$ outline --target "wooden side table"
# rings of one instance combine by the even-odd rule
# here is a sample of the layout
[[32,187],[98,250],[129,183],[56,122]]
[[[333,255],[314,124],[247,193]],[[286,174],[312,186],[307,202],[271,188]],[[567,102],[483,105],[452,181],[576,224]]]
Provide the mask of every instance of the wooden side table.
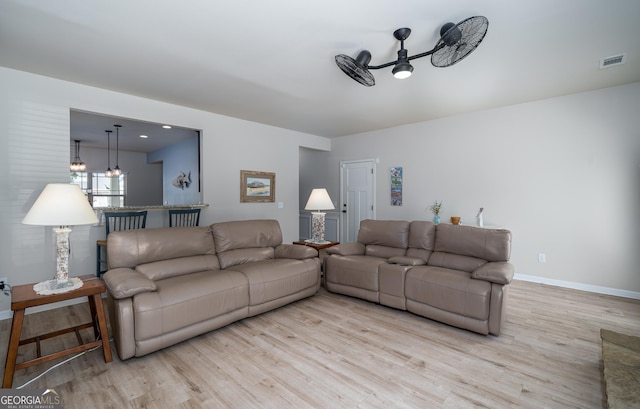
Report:
[[320,252],[325,249],[339,244],[339,242],[333,242],[329,241],[328,243],[317,243],[302,241],[303,240],[299,241],[294,241],[293,244],[299,245],[303,245],[311,247],[317,250],[318,252],[319,257],[321,256]]
[[[33,284],[21,285],[12,287],[11,308],[14,312],[2,388],[11,388],[15,371],[24,368],[46,362],[54,359],[88,350],[102,344],[105,363],[111,362],[112,358],[105,315],[101,295],[106,289],[104,282],[93,275],[80,276],[84,284],[81,288],[58,294],[46,295],[39,295],[33,289]],[[92,318],[92,322],[60,330],[31,338],[20,340],[21,332],[26,308],[78,298],[87,296]],[[62,335],[74,331],[80,345],[41,357],[40,341]],[[19,346],[36,342],[37,357],[33,359],[16,364],[16,360]],[[79,330],[93,327],[95,336],[98,340],[87,343],[83,343]]]

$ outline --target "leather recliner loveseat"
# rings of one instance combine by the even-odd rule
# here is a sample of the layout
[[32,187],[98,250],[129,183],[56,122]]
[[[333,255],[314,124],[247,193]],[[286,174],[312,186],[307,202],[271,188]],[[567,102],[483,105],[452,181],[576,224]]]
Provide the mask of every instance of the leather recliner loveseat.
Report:
[[205,227],[182,227],[120,231],[108,235],[108,255],[109,269],[103,277],[113,302],[110,306],[112,329],[118,355],[122,360],[147,354],[242,319],[262,313],[315,294],[320,286],[320,262],[314,248],[282,243],[282,233],[277,220],[225,221]]
[[357,243],[344,243],[328,248],[324,263],[326,286],[329,291],[352,296],[411,312],[425,317],[482,334],[500,335],[505,315],[507,286],[513,278],[514,268],[509,261],[511,249],[511,231],[503,229],[492,229],[446,224],[437,225],[427,221],[394,221],[362,220]]

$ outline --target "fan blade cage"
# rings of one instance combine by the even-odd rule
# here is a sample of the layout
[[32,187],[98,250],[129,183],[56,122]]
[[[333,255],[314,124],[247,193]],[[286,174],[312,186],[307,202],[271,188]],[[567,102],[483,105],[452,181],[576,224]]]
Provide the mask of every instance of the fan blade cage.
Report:
[[475,16],[466,19],[456,25],[461,33],[460,40],[451,45],[447,45],[443,38],[437,43],[436,48],[444,43],[443,47],[432,54],[431,59],[432,65],[436,67],[447,67],[455,64],[464,58],[477,48],[485,36],[488,28],[488,21],[486,17],[480,16]]
[[336,63],[341,70],[350,77],[361,84],[369,87],[375,85],[375,80],[372,74],[367,68],[363,66],[357,61],[351,57],[343,54],[340,54],[335,56]]

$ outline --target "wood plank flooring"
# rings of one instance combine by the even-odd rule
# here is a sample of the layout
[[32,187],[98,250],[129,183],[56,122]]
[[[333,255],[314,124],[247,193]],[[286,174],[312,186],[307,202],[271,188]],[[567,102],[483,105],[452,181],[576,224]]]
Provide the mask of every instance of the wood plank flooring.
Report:
[[[640,301],[577,291],[515,280],[510,287],[507,316],[503,332],[499,337],[478,335],[404,312],[321,290],[316,296],[259,316],[247,319],[144,357],[121,361],[115,355],[113,363],[105,364],[99,349],[54,369],[25,388],[55,388],[62,398],[64,408],[438,408],[603,408],[605,403],[601,358],[600,327],[631,335],[640,335]],[[77,305],[26,316],[23,338],[89,319],[87,306]],[[56,362],[16,371],[14,388],[33,378]],[[0,321],[0,358],[4,368],[10,320]],[[74,335],[43,342],[43,353],[76,342]],[[21,347],[19,361],[36,353],[26,346]],[[91,330],[83,334],[90,340]]]

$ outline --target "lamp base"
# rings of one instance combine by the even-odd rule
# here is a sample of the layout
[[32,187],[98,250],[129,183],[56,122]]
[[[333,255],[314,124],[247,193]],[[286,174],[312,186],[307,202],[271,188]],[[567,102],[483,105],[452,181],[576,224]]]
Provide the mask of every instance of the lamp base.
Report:
[[42,295],[47,295],[63,293],[76,289],[83,287],[83,281],[77,277],[73,277],[64,282],[59,282],[54,279],[41,282],[34,285],[33,289],[37,294]]
[[325,243],[324,234],[325,236],[325,213],[321,212],[312,212],[312,241],[317,244],[321,243]]

